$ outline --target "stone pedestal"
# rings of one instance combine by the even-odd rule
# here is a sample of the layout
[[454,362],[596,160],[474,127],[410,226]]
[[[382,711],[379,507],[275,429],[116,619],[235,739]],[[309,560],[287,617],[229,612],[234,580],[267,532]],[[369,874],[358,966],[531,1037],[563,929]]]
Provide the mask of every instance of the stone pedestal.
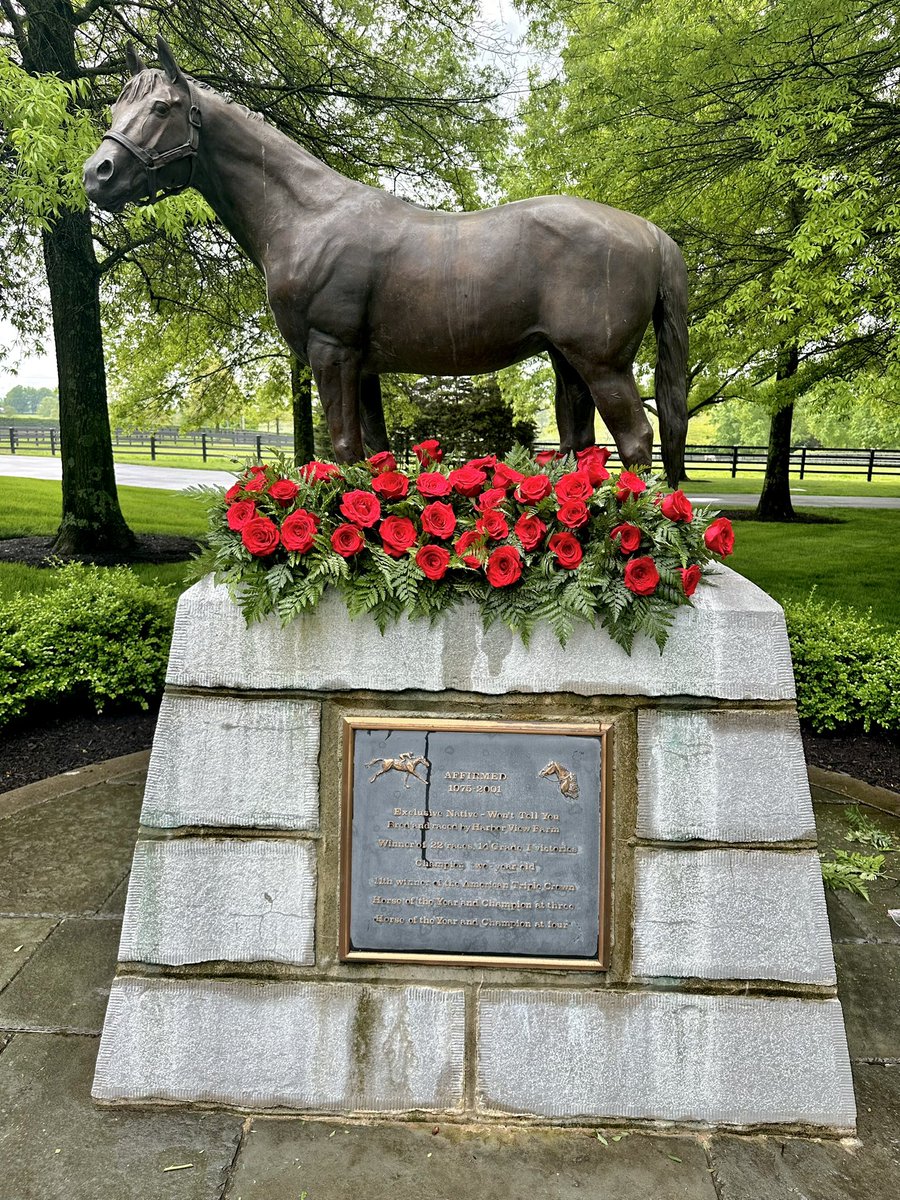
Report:
[[[677,617],[665,654],[641,640],[630,658],[602,632],[580,627],[564,651],[543,627],[527,649],[500,625],[485,633],[475,607],[456,608],[434,626],[402,620],[382,637],[369,619],[350,620],[335,594],[283,631],[273,619],[249,628],[225,591],[205,580],[182,595],[127,902],[120,954],[98,1060],[93,1096],[104,1102],[197,1102],[249,1109],[480,1120],[584,1121],[641,1120],[742,1128],[777,1126],[837,1133],[853,1129],[855,1112],[782,611],[755,586],[724,567]],[[611,958],[606,972],[339,960],[341,721],[366,715],[603,722],[611,726]]]

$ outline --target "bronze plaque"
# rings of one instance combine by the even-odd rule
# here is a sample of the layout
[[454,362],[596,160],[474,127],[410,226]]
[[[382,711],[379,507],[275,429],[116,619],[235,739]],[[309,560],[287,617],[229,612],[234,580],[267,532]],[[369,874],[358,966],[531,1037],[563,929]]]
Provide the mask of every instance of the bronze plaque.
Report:
[[341,957],[345,959],[410,960],[497,965],[597,969],[606,966],[606,845],[604,787],[607,730],[597,724],[580,724],[359,718],[345,720],[342,870]]

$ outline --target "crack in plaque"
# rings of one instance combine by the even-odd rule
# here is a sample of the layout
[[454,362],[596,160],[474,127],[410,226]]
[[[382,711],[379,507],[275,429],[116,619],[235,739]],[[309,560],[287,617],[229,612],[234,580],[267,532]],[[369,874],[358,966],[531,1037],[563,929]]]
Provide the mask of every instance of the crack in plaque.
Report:
[[421,861],[430,866],[426,851],[426,838],[430,822],[430,790],[432,765],[429,756],[429,743],[430,731],[425,731],[424,758],[426,765],[426,779],[425,784],[424,815],[420,837]]

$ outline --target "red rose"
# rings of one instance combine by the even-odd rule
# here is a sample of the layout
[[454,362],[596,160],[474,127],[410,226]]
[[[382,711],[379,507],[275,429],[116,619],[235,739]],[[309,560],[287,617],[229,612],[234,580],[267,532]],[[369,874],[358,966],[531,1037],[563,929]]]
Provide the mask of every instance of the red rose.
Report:
[[517,488],[515,494],[520,503],[532,505],[538,503],[549,495],[552,487],[549,477],[544,474],[537,474],[524,479]]
[[490,455],[471,459],[465,464],[465,467],[472,467],[476,469],[493,468],[497,468],[498,462],[496,455],[492,454]]
[[583,557],[582,547],[575,537],[569,533],[556,533],[550,537],[548,544],[550,550],[555,556],[562,567],[569,569],[574,569],[579,565]]
[[334,550],[341,556],[345,558],[351,557],[358,553],[365,545],[364,537],[357,526],[350,524],[342,524],[335,529],[331,536],[331,544]]
[[442,461],[443,457],[443,451],[440,446],[439,440],[435,439],[428,439],[414,445],[413,450],[420,464],[424,466],[428,463],[438,463]]
[[548,450],[544,450],[535,454],[535,460],[538,465],[542,466],[546,466],[555,461],[563,457],[560,451]]
[[387,500],[396,500],[404,497],[408,494],[409,478],[401,472],[392,470],[376,475],[372,483],[373,491],[377,492]]
[[476,521],[476,528],[478,532],[498,541],[508,537],[509,529],[507,521],[503,514],[493,508]]
[[475,502],[475,507],[482,512],[486,512],[491,509],[495,508],[506,499],[506,493],[503,488],[493,487],[482,492],[477,498]]
[[230,504],[237,500],[240,494],[242,488],[242,484],[238,482],[231,486],[225,493],[224,500]]
[[511,546],[501,546],[494,550],[489,557],[485,570],[488,581],[495,588],[508,586],[514,583],[522,576],[522,560],[518,550]]
[[247,481],[242,485],[245,492],[251,492],[264,491],[267,486],[267,480],[263,471],[259,471],[254,474],[252,478]]
[[583,501],[575,499],[564,503],[557,511],[557,518],[560,523],[570,528],[577,528],[587,523],[589,519],[589,512]]
[[317,483],[323,480],[340,475],[340,469],[334,464],[316,460],[312,460],[300,468],[300,474],[313,483]]
[[266,464],[254,464],[247,468],[245,474],[248,474],[252,476],[257,476],[264,473],[267,468]]
[[440,580],[447,571],[450,559],[450,553],[446,548],[435,545],[426,545],[418,549],[415,558],[416,562],[427,578],[434,580]]
[[522,473],[510,467],[503,463],[498,463],[495,469],[493,480],[493,488],[501,488],[505,490],[522,482],[525,477]]
[[610,449],[598,445],[594,445],[576,452],[576,459],[580,467],[582,463],[590,462],[594,462],[601,467],[605,467],[611,455]]
[[422,495],[429,498],[435,498],[444,497],[450,494],[452,490],[452,486],[448,477],[440,472],[421,473],[416,480],[416,487]]
[[562,476],[556,485],[555,490],[560,503],[564,504],[569,501],[577,500],[584,502],[591,498],[593,494],[593,487],[587,474],[579,470]]
[[710,551],[726,557],[732,553],[734,545],[734,535],[733,528],[728,518],[720,517],[711,523],[704,534],[704,540],[707,547]]
[[683,588],[685,596],[689,597],[693,595],[701,579],[701,569],[697,564],[693,564],[687,568],[681,569],[681,573]]
[[318,517],[304,509],[299,509],[285,517],[281,527],[281,540],[287,550],[302,553],[308,552],[312,547],[319,522]]
[[390,516],[381,522],[379,529],[385,552],[394,558],[399,558],[415,543],[417,536],[416,530],[411,520],[404,517]]
[[256,505],[253,501],[245,500],[233,503],[227,511],[227,523],[230,529],[237,531],[241,529],[257,515]]
[[379,452],[367,459],[369,465],[375,473],[391,472],[396,470],[397,464],[394,455],[389,451]]
[[659,582],[659,574],[652,558],[648,556],[629,560],[625,565],[624,580],[625,586],[635,594],[644,596],[653,594]]
[[434,502],[425,507],[422,512],[422,527],[429,534],[444,539],[451,537],[457,524],[457,518],[450,503]]
[[522,515],[515,524],[514,531],[524,549],[530,551],[536,548],[540,543],[546,531],[546,526],[542,520],[535,515]]
[[663,497],[660,503],[660,509],[664,516],[673,522],[678,521],[691,522],[693,515],[692,504],[681,489]]
[[450,472],[449,479],[452,488],[462,495],[469,497],[475,496],[482,490],[487,478],[485,472],[477,467],[468,464],[463,467]]
[[620,503],[625,502],[629,496],[636,496],[645,491],[647,486],[645,482],[632,472],[623,469],[616,483],[616,495]]
[[342,498],[340,504],[340,510],[343,516],[353,523],[361,527],[368,528],[374,526],[381,516],[381,506],[378,498],[371,493],[360,490],[355,490],[345,494]]
[[288,479],[282,478],[273,483],[269,490],[269,496],[283,505],[286,506],[292,502],[296,497],[299,491],[298,485],[294,482]]
[[481,566],[480,559],[475,555],[466,553],[472,546],[480,542],[480,535],[474,531],[468,531],[459,538],[454,545],[454,553],[469,567],[476,569]]
[[241,527],[241,535],[243,543],[250,553],[258,557],[266,556],[274,552],[279,543],[279,532],[277,526],[266,517],[255,517]]
[[642,535],[641,530],[632,524],[624,523],[613,528],[610,533],[610,539],[615,540],[617,536],[620,538],[619,545],[622,552],[628,554],[638,549]]

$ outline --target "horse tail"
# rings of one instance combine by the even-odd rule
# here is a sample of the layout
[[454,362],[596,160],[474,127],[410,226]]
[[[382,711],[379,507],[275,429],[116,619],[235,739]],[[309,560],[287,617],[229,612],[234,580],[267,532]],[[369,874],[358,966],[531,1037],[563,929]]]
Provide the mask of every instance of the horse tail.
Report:
[[681,250],[665,232],[659,231],[661,258],[660,282],[653,312],[653,321],[657,344],[657,359],[655,375],[655,393],[664,468],[669,485],[675,489],[684,477],[684,456],[687,431],[687,366],[688,344],[687,315],[687,272]]

